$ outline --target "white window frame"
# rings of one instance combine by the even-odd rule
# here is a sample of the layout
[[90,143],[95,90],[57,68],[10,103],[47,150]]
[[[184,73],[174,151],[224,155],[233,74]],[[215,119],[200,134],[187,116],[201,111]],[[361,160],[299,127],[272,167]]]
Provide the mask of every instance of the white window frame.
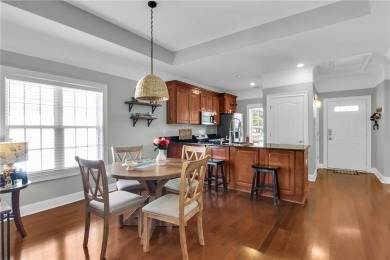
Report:
[[[252,136],[251,115],[250,110],[254,108],[263,108],[262,104],[248,104],[247,107],[247,136],[248,136],[250,140],[249,140],[252,144],[253,140]],[[263,143],[264,141],[264,108],[263,110]]]
[[[28,81],[28,78],[32,79],[32,82],[36,82],[50,85],[62,86],[88,90],[98,90],[102,92],[103,96],[103,139],[102,156],[104,161],[108,161],[108,150],[107,111],[107,85],[99,83],[87,81],[39,72],[4,66],[1,66],[0,102],[0,141],[6,141],[6,117],[5,113],[6,109],[5,104],[6,82],[7,78],[14,78],[21,77]],[[61,170],[57,170],[29,173],[29,179],[33,182],[37,182],[57,179],[77,175],[79,174],[79,169],[75,167],[69,169]]]

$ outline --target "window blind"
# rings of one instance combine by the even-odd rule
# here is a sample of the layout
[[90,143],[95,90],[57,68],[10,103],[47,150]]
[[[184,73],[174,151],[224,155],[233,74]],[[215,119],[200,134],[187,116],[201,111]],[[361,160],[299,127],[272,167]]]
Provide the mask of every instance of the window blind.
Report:
[[39,173],[57,173],[73,169],[77,166],[74,159],[76,155],[86,159],[103,159],[103,90],[98,88],[48,80],[17,76],[6,78],[5,99],[5,122],[6,138],[17,141],[24,140],[28,142],[28,160],[15,166],[24,169],[30,174]]

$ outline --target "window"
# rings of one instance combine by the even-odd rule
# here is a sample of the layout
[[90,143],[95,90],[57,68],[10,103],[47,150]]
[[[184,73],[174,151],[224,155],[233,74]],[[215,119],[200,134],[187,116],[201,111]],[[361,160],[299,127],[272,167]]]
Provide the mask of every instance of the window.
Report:
[[261,105],[248,105],[247,114],[248,112],[248,135],[250,139],[250,142],[255,143],[259,143],[263,144],[264,142],[263,121],[263,109]]
[[76,171],[77,165],[74,158],[76,155],[88,159],[104,159],[103,150],[104,139],[103,130],[103,88],[56,81],[25,76],[7,74],[5,78],[4,101],[4,128],[5,132],[4,139],[23,140],[28,141],[28,158],[26,162],[16,164],[16,168],[23,168],[32,176],[37,175],[64,174]]

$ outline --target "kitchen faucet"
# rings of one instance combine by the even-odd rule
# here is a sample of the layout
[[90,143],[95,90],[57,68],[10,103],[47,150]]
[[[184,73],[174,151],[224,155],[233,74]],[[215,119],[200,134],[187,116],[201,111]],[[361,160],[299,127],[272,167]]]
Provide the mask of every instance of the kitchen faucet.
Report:
[[234,131],[232,131],[232,124],[234,120],[238,120],[239,122],[238,126],[239,140],[242,135],[242,124],[240,119],[236,118],[232,118],[229,124],[229,145],[233,144],[232,143],[232,133],[236,132]]

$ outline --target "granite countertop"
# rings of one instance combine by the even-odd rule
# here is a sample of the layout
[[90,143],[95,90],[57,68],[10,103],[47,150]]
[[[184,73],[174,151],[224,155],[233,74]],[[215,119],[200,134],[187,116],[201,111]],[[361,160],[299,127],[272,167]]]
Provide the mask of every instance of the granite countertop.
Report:
[[301,145],[281,144],[266,144],[254,143],[256,144],[250,143],[249,144],[243,143],[233,143],[229,145],[229,143],[218,144],[210,143],[204,144],[203,142],[202,144],[197,142],[196,139],[182,140],[178,140],[178,139],[174,137],[170,137],[171,139],[171,143],[177,143],[185,145],[186,144],[196,145],[203,146],[215,146],[236,147],[240,147],[257,148],[261,149],[262,148],[272,149],[293,150],[306,150],[311,146],[309,145]]

